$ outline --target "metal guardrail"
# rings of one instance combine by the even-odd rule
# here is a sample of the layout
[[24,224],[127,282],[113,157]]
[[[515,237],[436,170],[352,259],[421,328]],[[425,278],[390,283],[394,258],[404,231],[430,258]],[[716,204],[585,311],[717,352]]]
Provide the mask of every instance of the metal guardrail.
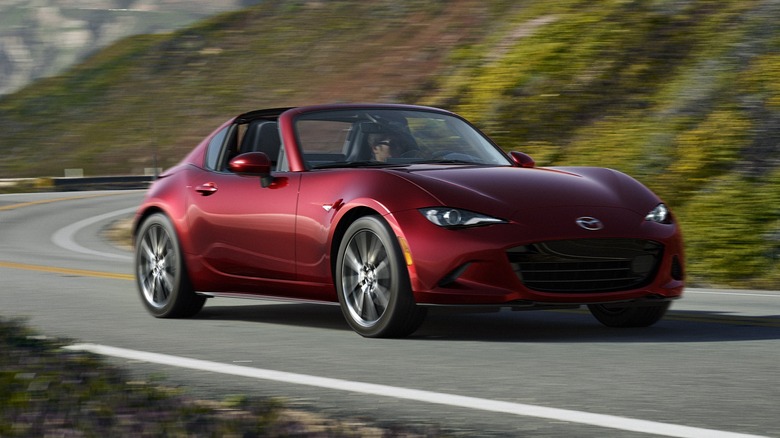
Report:
[[143,189],[148,187],[150,183],[154,180],[154,176],[106,176],[102,177],[64,177],[52,178],[53,188],[57,191],[74,191],[103,189]]

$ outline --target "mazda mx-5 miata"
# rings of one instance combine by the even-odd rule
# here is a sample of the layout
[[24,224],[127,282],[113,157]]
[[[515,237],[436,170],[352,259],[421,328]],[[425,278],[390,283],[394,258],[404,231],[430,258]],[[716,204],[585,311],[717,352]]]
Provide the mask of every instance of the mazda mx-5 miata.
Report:
[[679,228],[666,204],[642,184],[617,170],[589,167],[536,167],[532,157],[520,152],[507,153],[462,117],[441,109],[404,105],[341,104],[252,111],[232,118],[203,140],[189,155],[154,181],[137,213],[135,227],[135,274],[143,304],[156,317],[189,317],[200,311],[208,297],[273,297],[297,300],[339,303],[348,324],[365,337],[403,337],[419,328],[429,306],[447,306],[536,309],[586,306],[606,326],[649,326],[662,318],[672,301],[682,295],[684,283],[683,246]]

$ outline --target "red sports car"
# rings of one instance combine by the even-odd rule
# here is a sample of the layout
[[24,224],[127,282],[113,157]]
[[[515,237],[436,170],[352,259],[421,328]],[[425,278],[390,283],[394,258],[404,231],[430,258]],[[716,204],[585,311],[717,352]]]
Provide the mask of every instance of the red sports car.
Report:
[[345,318],[354,330],[365,337],[402,337],[418,329],[429,306],[492,306],[533,310],[586,305],[598,320],[609,326],[649,326],[662,318],[672,300],[682,296],[684,281],[683,246],[679,228],[665,203],[639,182],[615,170],[587,167],[538,168],[528,155],[518,152],[506,153],[466,120],[443,109],[406,105],[342,104],[253,111],[233,118],[215,130],[180,163],[155,180],[137,214],[135,228],[135,273],[143,304],[155,317],[185,317],[197,314],[208,297],[279,297],[296,300],[339,302]]

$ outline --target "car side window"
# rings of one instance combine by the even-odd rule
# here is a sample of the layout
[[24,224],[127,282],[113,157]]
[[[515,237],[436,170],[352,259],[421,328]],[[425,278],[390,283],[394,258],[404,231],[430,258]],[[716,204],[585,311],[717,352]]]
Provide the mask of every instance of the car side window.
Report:
[[258,152],[266,153],[274,168],[279,161],[279,157],[281,150],[281,140],[277,122],[262,119],[252,121],[248,124],[239,126],[239,153]]
[[205,167],[210,170],[218,171],[220,166],[220,157],[228,130],[227,126],[216,134],[209,143],[207,148],[205,162]]
[[296,125],[297,133],[304,159],[309,167],[334,162],[343,162],[346,158],[344,151],[352,125],[352,121],[334,120],[312,120],[300,119]]

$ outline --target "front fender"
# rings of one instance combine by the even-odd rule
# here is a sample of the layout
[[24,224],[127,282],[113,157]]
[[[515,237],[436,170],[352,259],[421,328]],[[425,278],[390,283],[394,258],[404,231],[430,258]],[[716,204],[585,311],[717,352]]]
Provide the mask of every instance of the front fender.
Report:
[[302,281],[317,282],[330,282],[333,278],[333,268],[336,252],[346,229],[354,220],[361,216],[375,214],[385,217],[397,234],[401,230],[393,217],[393,212],[439,204],[437,200],[428,193],[394,172],[380,169],[329,169],[320,171],[304,172],[301,179],[301,188],[298,206],[296,232],[297,238],[298,279]]

